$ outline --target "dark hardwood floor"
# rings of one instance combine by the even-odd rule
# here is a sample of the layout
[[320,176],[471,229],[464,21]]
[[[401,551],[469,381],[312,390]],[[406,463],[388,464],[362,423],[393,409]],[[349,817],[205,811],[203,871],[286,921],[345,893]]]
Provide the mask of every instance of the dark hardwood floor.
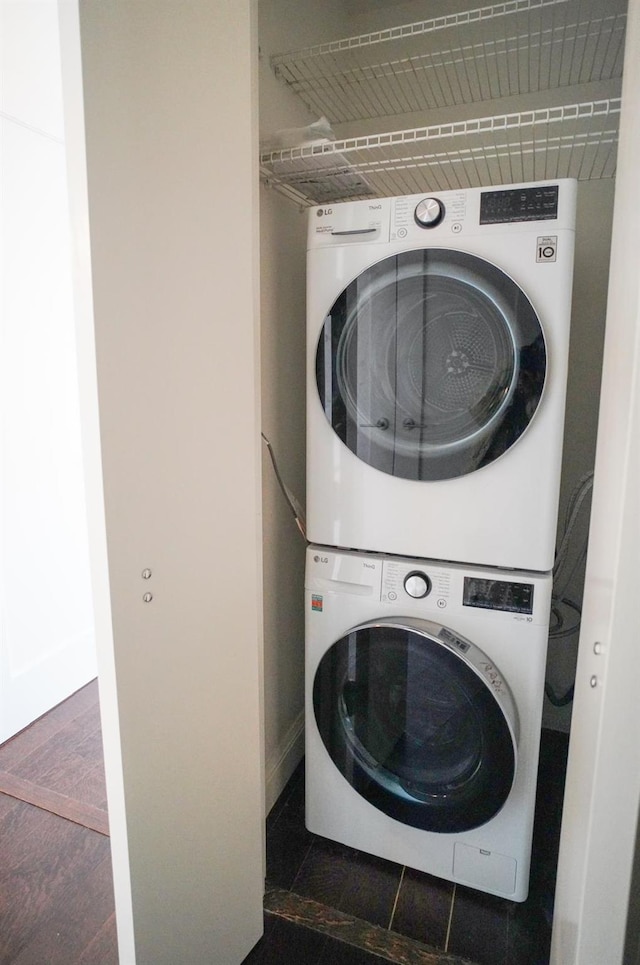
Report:
[[[265,899],[265,935],[246,960],[246,965],[382,965],[391,961],[403,965],[547,965],[567,744],[565,735],[544,732],[542,745],[531,893],[524,905],[505,901],[377,859],[310,834],[304,827],[304,772],[301,764],[267,819],[267,887]],[[0,965],[117,965],[118,961],[97,684],[93,682],[0,747]]]
[[117,965],[116,930],[97,685],[94,681],[0,747],[0,965]]

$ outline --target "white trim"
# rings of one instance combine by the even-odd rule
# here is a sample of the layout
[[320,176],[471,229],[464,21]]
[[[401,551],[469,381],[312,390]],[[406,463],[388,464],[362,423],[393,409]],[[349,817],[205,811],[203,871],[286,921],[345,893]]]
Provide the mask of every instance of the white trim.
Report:
[[111,611],[111,594],[107,562],[107,544],[100,435],[91,263],[79,9],[79,0],[58,0],[67,167],[71,228],[80,405],[93,599],[95,619],[95,637],[99,679],[100,706],[110,828],[110,846],[113,874],[119,960],[123,965],[136,965],[135,944],[128,836],[125,808],[122,759]]
[[638,271],[640,224],[629,209],[637,190],[637,158],[640,151],[640,63],[635,55],[640,43],[640,0],[630,0],[623,92],[602,387],[590,538],[561,840],[550,965],[620,965],[623,957],[640,796],[640,745],[637,738],[638,718],[637,680],[640,675],[640,651],[637,645],[640,605],[637,589],[640,522],[640,279]]
[[266,811],[269,812],[287,783],[304,754],[304,708],[298,715],[289,728],[282,744],[266,763]]

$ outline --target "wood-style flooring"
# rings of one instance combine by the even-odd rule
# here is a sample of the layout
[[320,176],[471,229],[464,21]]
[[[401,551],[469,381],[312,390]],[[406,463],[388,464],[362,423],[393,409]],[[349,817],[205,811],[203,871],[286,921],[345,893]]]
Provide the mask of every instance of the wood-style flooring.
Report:
[[[524,905],[505,901],[377,859],[310,834],[304,827],[304,772],[301,764],[267,819],[267,879],[264,937],[247,958],[245,965],[440,965],[548,965],[549,939],[567,746],[566,737],[546,731],[542,741],[531,894]],[[93,682],[0,747],[0,965],[117,965],[118,961],[97,684]]]
[[0,965],[117,965],[116,929],[97,685],[94,681],[0,747]]

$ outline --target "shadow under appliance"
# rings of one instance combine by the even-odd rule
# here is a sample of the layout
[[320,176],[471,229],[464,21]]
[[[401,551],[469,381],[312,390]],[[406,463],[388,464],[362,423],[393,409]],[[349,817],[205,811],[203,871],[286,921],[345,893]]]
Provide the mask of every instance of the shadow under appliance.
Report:
[[500,570],[335,550],[311,545],[306,554],[306,823],[310,831],[380,857],[508,899],[524,901],[528,888],[552,578],[546,574]]
[[565,402],[573,263],[576,181],[564,180],[496,189],[471,189],[310,208],[308,227],[307,364],[307,531],[310,541],[340,547],[543,571],[553,566]]

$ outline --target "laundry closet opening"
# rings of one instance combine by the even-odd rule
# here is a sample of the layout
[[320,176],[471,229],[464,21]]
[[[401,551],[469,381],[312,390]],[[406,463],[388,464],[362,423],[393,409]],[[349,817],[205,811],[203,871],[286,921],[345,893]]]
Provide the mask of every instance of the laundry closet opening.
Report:
[[[325,492],[354,470],[355,459],[372,467],[364,494],[350,497],[349,519],[360,520],[366,499],[376,502],[381,537],[367,543],[364,527],[315,526],[310,505],[311,540],[319,546],[425,559],[555,573],[541,727],[560,736],[569,732],[596,432],[609,261],[626,5],[555,0],[484,8],[480,18],[463,2],[425,5],[415,2],[379,3],[366,0],[295,5],[279,0],[260,4],[260,76],[263,429],[277,454],[281,474],[293,493]],[[422,308],[416,308],[420,241],[393,255],[393,283],[376,247],[380,205],[393,203],[392,230],[431,238],[446,225],[448,244],[427,246],[434,265],[432,345],[452,314],[478,313],[476,304],[454,302],[452,275],[468,285],[473,266],[452,266],[458,256],[438,256],[435,249],[487,256],[465,245],[452,204],[477,189],[499,205],[499,193],[514,184],[554,184],[575,179],[575,250],[570,283],[571,321],[566,360],[566,410],[551,417],[554,400],[536,379],[526,380],[530,425],[498,451],[482,445],[480,423],[502,418],[515,435],[508,408],[517,399],[513,371],[525,382],[516,331],[501,339],[492,328],[493,370],[466,390],[486,411],[474,424],[446,411],[441,390],[424,405],[422,379],[434,384],[422,343],[407,330],[422,327]],[[305,548],[267,462],[264,475],[265,701],[267,805],[273,804],[303,755],[304,699]],[[392,513],[413,500],[413,490],[400,490],[396,503],[381,480],[394,475],[439,494],[454,476],[461,487],[473,474],[461,467],[471,451],[481,461],[478,478],[523,452],[545,417],[563,437],[559,507],[551,557],[526,555],[538,538],[539,485],[547,480],[546,468],[518,469],[494,502],[492,528],[503,542],[512,492],[526,490],[517,515],[530,529],[513,556],[483,556],[473,541],[482,521],[473,519],[468,494],[446,496],[437,524],[456,538],[402,544]],[[306,339],[308,208],[316,208],[315,230],[326,224],[342,247],[335,270],[344,272],[344,285],[329,284],[316,298],[323,338],[311,346]],[[525,256],[535,271],[536,247],[562,259],[555,222],[542,218],[534,223],[531,255],[517,252],[517,231],[500,268],[513,281]],[[399,198],[440,199],[446,194],[447,212],[434,228],[418,226],[411,207],[402,225]],[[376,312],[383,319],[399,290],[404,301],[405,341],[390,335],[386,346],[376,339]],[[404,352],[405,411],[384,411],[385,384]],[[310,478],[304,479],[314,418],[337,438],[320,457],[311,457]],[[335,223],[346,201],[371,205],[371,224]],[[533,369],[554,375],[556,342],[545,332]],[[316,413],[307,413],[305,372],[312,363],[319,401]],[[498,319],[507,311],[487,281],[481,296]],[[420,513],[408,511],[402,526],[419,542]],[[535,282],[527,280],[518,287],[536,308]],[[363,294],[365,305],[356,337],[354,301]],[[333,370],[328,362],[332,342],[340,348]],[[449,361],[469,368],[468,352]],[[557,775],[563,776],[564,750],[558,750]],[[424,452],[440,454],[427,470]],[[419,436],[423,453],[409,456]],[[419,406],[411,408],[411,391],[417,392]]]

